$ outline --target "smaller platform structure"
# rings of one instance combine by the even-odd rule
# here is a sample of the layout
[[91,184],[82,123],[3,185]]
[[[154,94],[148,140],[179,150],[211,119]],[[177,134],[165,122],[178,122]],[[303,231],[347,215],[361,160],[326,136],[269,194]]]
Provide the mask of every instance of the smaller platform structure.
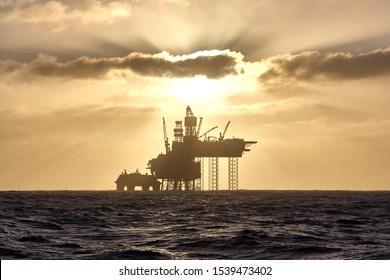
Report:
[[160,191],[160,183],[155,176],[146,174],[142,174],[137,170],[136,172],[132,173],[127,173],[126,170],[120,174],[118,178],[115,182],[117,186],[117,190],[120,191],[125,191],[127,188],[127,191],[135,191],[135,188],[138,186],[142,187],[142,191],[150,191],[148,190],[156,191]]

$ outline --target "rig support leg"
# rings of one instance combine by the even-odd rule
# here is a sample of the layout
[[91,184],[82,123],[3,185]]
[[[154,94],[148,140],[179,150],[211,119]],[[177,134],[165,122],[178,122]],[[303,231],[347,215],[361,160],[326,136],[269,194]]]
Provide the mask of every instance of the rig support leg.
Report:
[[169,179],[162,179],[162,183],[161,188],[162,191],[170,191],[174,190],[175,184],[175,180]]
[[238,190],[238,157],[229,157],[228,160],[228,189],[231,190]]
[[162,179],[161,190],[164,191],[168,190],[168,180],[166,179]]
[[195,181],[195,189],[198,190],[204,190],[204,158],[202,157],[198,158],[196,158],[196,161],[200,162],[200,173],[201,177]]
[[209,178],[209,190],[218,190],[219,188],[219,158],[217,157],[210,157],[209,160],[209,174],[208,172]]

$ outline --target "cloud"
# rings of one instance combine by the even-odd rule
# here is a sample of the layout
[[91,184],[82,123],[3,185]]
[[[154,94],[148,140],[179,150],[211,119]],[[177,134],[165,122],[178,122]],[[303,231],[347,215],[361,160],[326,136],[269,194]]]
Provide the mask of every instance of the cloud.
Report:
[[173,77],[177,78],[192,77],[199,75],[214,79],[222,78],[227,75],[233,75],[239,73],[238,64],[243,56],[238,53],[226,50],[224,51],[204,51],[182,56],[173,56],[166,52],[155,54],[132,53],[124,57],[118,58],[98,58],[82,57],[71,61],[61,62],[55,57],[41,54],[36,59],[29,63],[21,63],[11,60],[5,60],[0,62],[0,73],[9,74],[16,72],[22,72],[39,76],[80,79],[99,78],[104,77],[110,70],[131,70],[139,75],[159,77]]
[[140,55],[136,54],[128,56],[123,63],[124,67],[129,67],[135,72],[142,75],[153,76],[184,77],[193,77],[199,75],[205,76],[209,78],[220,78],[227,75],[234,74],[238,74],[236,67],[238,61],[242,56],[237,53],[229,51],[202,51],[189,55],[174,57],[165,52],[157,55]]
[[103,6],[99,1],[89,1],[87,6],[83,8],[78,8],[77,6],[67,5],[59,1],[50,1],[45,3],[22,3],[15,5],[10,12],[6,14],[3,20],[13,22],[26,23],[49,24],[51,28],[54,25],[58,25],[57,30],[63,29],[67,24],[74,22],[85,24],[96,22],[112,23],[114,19],[122,18],[126,18],[130,17],[132,12],[130,4],[118,2],[110,2]]
[[385,49],[381,49],[366,53],[360,53],[356,54],[348,53],[321,53],[317,51],[307,51],[297,54],[285,54],[267,59],[265,63],[268,67],[267,71],[260,75],[259,80],[265,87],[268,92],[279,92],[287,91],[298,82],[322,81],[337,80],[347,80],[369,78],[390,74],[390,48]]
[[[122,56],[130,51],[152,52],[166,50],[172,53],[188,53],[203,49],[233,49],[245,54],[246,58],[255,61],[260,58],[288,52],[295,52],[307,49],[320,49],[350,42],[357,42],[342,50],[351,51],[361,47],[359,40],[381,36],[381,40],[369,45],[369,49],[386,46],[388,35],[389,18],[386,13],[389,9],[390,1],[381,0],[375,5],[370,5],[364,0],[350,0],[340,1],[319,0],[315,2],[302,0],[292,3],[284,1],[254,0],[236,1],[237,0],[215,1],[199,0],[195,1],[177,0],[127,0],[123,1],[109,0],[57,0],[53,1],[43,0],[7,0],[0,3],[0,32],[2,36],[2,43],[0,47],[0,56],[6,58],[18,56],[30,59],[38,53],[50,53],[63,57],[79,57],[80,53],[92,56],[105,53],[90,40],[97,38],[103,38],[118,46],[128,47],[125,53],[112,49],[113,55]],[[148,42],[144,47],[140,42]]]

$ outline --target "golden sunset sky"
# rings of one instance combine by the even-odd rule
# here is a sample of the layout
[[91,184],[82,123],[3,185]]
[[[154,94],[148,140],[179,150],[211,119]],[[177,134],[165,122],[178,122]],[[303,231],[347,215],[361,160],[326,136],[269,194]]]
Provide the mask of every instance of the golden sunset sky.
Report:
[[[195,115],[204,118],[202,131],[217,125],[216,135],[231,121],[227,136],[259,141],[240,161],[239,186],[246,189],[317,189],[390,190],[390,1],[346,0],[289,0],[130,0],[126,1],[62,0],[7,0],[0,3],[0,190],[59,189],[88,189],[103,190],[115,188],[114,180],[123,169],[146,171],[147,161],[164,151],[162,117],[166,118],[170,141],[173,137],[174,121],[184,119],[186,105],[190,105]],[[220,159],[221,189],[226,188],[224,174],[228,162]]]

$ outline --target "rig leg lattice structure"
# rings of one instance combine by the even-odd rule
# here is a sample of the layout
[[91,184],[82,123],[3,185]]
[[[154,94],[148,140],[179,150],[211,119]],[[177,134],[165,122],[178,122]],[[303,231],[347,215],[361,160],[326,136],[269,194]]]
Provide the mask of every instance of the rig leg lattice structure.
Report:
[[162,181],[161,190],[173,190],[174,188],[174,181],[172,180],[167,179],[163,179]]
[[219,188],[219,158],[217,157],[210,157],[209,160],[209,175],[209,190],[218,190]]
[[238,157],[229,157],[228,160],[228,189],[231,190],[238,190]]
[[195,190],[196,188],[196,184],[195,180],[176,180],[166,179],[162,179],[162,181],[161,190],[166,191],[178,191],[187,190],[185,191],[191,190]]

